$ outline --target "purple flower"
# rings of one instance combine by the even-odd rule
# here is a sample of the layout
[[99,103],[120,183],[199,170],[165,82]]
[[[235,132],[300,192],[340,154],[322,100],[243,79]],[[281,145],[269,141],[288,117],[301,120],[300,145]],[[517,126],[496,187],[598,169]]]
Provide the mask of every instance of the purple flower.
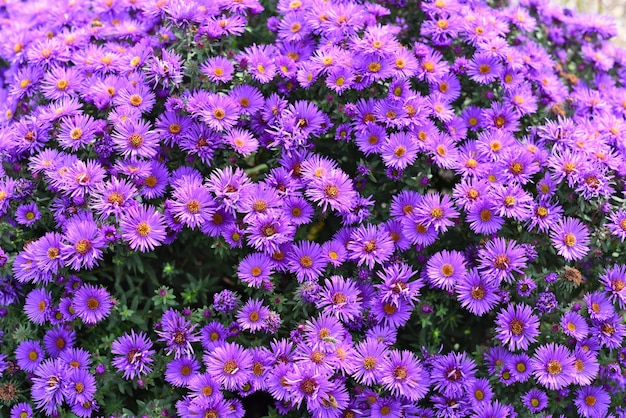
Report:
[[589,327],[584,317],[576,312],[571,311],[565,313],[562,317],[560,323],[561,328],[565,334],[580,341],[587,337],[589,332]]
[[457,282],[455,288],[458,299],[462,306],[468,310],[474,315],[481,316],[490,311],[499,303],[499,297],[496,292],[499,288],[497,284],[492,280],[488,280],[485,276],[479,273],[477,269],[471,268],[463,279]]
[[559,221],[552,229],[550,233],[550,237],[554,246],[557,250],[558,254],[564,257],[567,261],[578,260],[584,257],[589,251],[589,232],[587,226],[575,218],[567,217]]
[[444,250],[437,253],[430,258],[426,266],[426,274],[430,283],[438,288],[448,291],[452,291],[458,282],[464,279],[466,275],[466,263],[464,255],[457,251],[450,251]]
[[32,378],[31,394],[37,408],[44,411],[46,415],[51,416],[58,411],[58,407],[61,406],[64,400],[64,388],[68,381],[68,372],[62,360],[58,359],[46,359],[36,369],[34,373],[35,377]]
[[300,282],[311,280],[316,280],[321,274],[326,264],[322,256],[321,246],[315,242],[309,241],[301,241],[294,245],[294,246],[287,256],[288,267],[296,276],[297,280]]
[[161,245],[166,236],[164,216],[151,206],[141,204],[130,207],[121,217],[120,222],[120,227],[122,238],[128,242],[131,249],[143,252],[152,251],[157,246]]
[[379,340],[372,338],[368,338],[355,346],[356,351],[354,359],[355,367],[353,374],[354,378],[360,383],[365,385],[380,384],[382,376],[382,369],[384,362],[388,357],[387,345]]
[[214,348],[208,353],[204,355],[204,362],[207,368],[207,371],[215,381],[227,390],[238,390],[247,382],[251,374],[252,360],[252,356],[246,349],[235,343],[225,343]]
[[66,231],[64,237],[65,242],[62,246],[61,251],[61,256],[66,265],[75,270],[79,270],[84,267],[90,269],[97,265],[97,261],[101,259],[103,255],[102,248],[106,247],[101,233],[95,222],[88,218],[79,219],[72,219],[66,223]]
[[151,125],[142,119],[133,119],[131,118],[117,126],[115,131],[111,137],[114,145],[120,154],[124,157],[129,157],[133,158],[138,157],[149,158],[153,157],[157,154],[158,148],[157,148],[159,140],[157,133],[151,129]]
[[194,331],[197,326],[186,319],[173,309],[169,309],[162,315],[161,322],[161,329],[155,331],[159,336],[158,341],[166,342],[167,346],[166,351],[167,356],[173,353],[175,358],[179,358],[183,356],[189,356],[193,354],[193,348],[191,343],[199,340],[198,334]]
[[24,311],[29,319],[36,324],[41,325],[47,321],[51,312],[51,293],[42,288],[35,288],[27,295],[24,306]]
[[486,243],[484,248],[479,251],[480,269],[491,278],[499,283],[503,280],[509,282],[513,279],[513,273],[516,272],[522,274],[526,264],[527,258],[524,249],[518,245],[515,241],[508,241],[503,238],[496,238]]
[[525,406],[534,414],[538,413],[542,411],[547,407],[548,403],[548,396],[542,391],[536,388],[532,388],[522,396],[522,400]]
[[559,344],[551,343],[542,345],[537,348],[531,361],[534,376],[540,384],[551,390],[557,390],[567,386],[573,381],[575,370],[575,359],[567,348]]
[[165,380],[174,386],[179,387],[187,387],[191,381],[200,371],[200,364],[196,358],[192,357],[180,357],[169,362],[166,367],[165,374]]
[[15,216],[16,218],[16,222],[27,227],[34,225],[41,217],[41,213],[39,211],[35,202],[28,203],[18,206]]
[[334,275],[329,278],[331,279],[326,279],[321,298],[316,302],[316,306],[325,313],[332,315],[343,321],[350,321],[357,317],[361,316],[361,302],[362,296],[360,291],[352,280],[343,278],[342,276]]
[[265,320],[270,316],[270,309],[263,305],[263,301],[258,299],[250,299],[240,309],[236,316],[237,322],[243,330],[248,330],[252,333],[263,329]]
[[431,373],[431,377],[435,389],[438,390],[446,396],[450,396],[461,395],[464,391],[465,385],[471,382],[475,379],[476,366],[475,361],[467,357],[466,353],[450,353],[444,356],[438,356],[433,363],[433,369]]
[[72,330],[67,330],[59,324],[57,326],[46,331],[43,340],[45,350],[47,351],[52,358],[58,358],[65,351],[71,349],[75,345],[76,337],[76,332]]
[[104,288],[95,286],[90,284],[84,284],[75,293],[72,300],[72,306],[78,316],[88,325],[93,325],[99,322],[109,315],[112,305],[110,294]]
[[20,342],[15,350],[15,356],[17,364],[20,368],[28,372],[34,372],[35,370],[44,359],[44,352],[39,341],[33,340],[26,340],[21,342]]
[[357,227],[351,234],[347,247],[349,259],[356,260],[358,266],[365,264],[368,268],[373,268],[375,264],[382,264],[388,260],[392,254],[394,249],[393,242],[391,238],[384,228],[379,225],[377,226],[370,224]]
[[533,314],[531,308],[522,303],[514,306],[510,306],[500,311],[496,320],[497,327],[496,328],[498,339],[504,344],[508,344],[510,350],[514,350],[519,349],[526,350],[530,344],[536,341],[536,337],[540,334],[539,329],[539,320],[537,316]]
[[119,372],[123,373],[123,377],[128,380],[150,373],[152,370],[151,366],[153,362],[152,356],[156,353],[152,348],[153,344],[146,334],[141,331],[137,334],[133,329],[131,332],[125,334],[113,341],[111,352],[117,356],[113,359],[112,364]]
[[574,404],[576,405],[578,413],[583,417],[588,418],[606,416],[609,407],[611,403],[611,398],[608,392],[604,388],[597,386],[586,386],[579,388],[576,392],[576,397],[574,400]]

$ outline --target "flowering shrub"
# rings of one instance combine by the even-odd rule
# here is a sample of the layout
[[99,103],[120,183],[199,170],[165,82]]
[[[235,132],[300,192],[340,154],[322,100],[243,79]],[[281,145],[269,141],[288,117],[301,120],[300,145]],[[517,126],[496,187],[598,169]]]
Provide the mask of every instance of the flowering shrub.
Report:
[[1,352],[0,415],[15,418],[41,416],[322,417],[405,417],[626,416],[621,403],[625,388],[626,216],[624,201],[626,166],[626,52],[610,44],[616,25],[604,16],[579,15],[541,0],[522,0],[517,7],[476,0],[395,1],[381,2],[296,0],[260,3],[256,0],[96,0],[30,1],[4,0],[1,9],[2,96],[0,117],[0,298]]

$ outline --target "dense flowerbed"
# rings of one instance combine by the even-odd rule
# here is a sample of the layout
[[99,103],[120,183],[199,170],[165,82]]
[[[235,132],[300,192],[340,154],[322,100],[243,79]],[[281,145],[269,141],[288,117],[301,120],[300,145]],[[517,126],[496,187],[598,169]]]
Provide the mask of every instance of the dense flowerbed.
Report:
[[233,0],[3,0],[0,7],[2,88],[0,92],[0,417],[25,418],[33,416],[330,417],[508,417],[541,416],[624,417],[625,376],[626,230],[626,52],[610,44],[616,24],[604,16],[580,15],[539,0],[523,0],[517,5],[479,0],[391,1],[324,0]]

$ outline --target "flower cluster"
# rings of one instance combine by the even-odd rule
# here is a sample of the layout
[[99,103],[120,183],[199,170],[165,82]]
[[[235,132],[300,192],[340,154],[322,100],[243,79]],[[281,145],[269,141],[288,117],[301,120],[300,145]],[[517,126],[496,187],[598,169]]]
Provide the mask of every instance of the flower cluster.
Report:
[[190,0],[34,1],[5,0],[0,7],[0,77],[0,341],[0,415],[27,418],[39,413],[48,416],[123,416],[240,417],[253,410],[274,417],[490,417],[541,416],[626,417],[619,400],[624,396],[626,279],[626,52],[610,43],[616,24],[604,16],[583,15],[536,0],[498,7],[484,0],[364,1],[283,0],[263,5],[257,0],[227,1]]

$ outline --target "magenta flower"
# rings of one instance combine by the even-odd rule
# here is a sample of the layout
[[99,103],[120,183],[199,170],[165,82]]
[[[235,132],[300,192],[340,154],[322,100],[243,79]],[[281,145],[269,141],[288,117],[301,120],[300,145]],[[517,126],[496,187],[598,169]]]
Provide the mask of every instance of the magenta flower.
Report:
[[123,377],[127,380],[142,376],[151,372],[153,360],[152,356],[156,353],[152,348],[153,344],[146,334],[141,331],[137,333],[133,330],[125,334],[113,341],[111,350],[112,354],[116,355],[111,364],[117,369],[117,371],[123,373]]
[[587,226],[575,218],[565,217],[556,224],[550,232],[550,236],[552,243],[556,249],[558,254],[562,256],[568,261],[578,260],[583,258],[589,251],[589,232]]
[[152,251],[156,247],[161,245],[165,239],[166,235],[165,221],[163,215],[155,210],[152,206],[141,204],[130,207],[121,217],[120,222],[120,229],[122,238],[128,242],[131,249],[143,252]]

